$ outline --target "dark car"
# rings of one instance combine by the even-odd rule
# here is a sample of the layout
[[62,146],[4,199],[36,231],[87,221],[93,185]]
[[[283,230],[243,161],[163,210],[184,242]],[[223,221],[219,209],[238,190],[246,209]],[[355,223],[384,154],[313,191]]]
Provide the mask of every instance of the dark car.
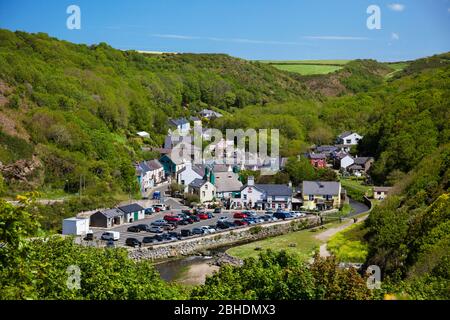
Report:
[[192,234],[203,234],[204,232],[204,230],[200,228],[193,228],[192,230]]
[[139,247],[141,246],[141,242],[135,238],[127,238],[125,242],[126,245],[128,246],[135,247]]
[[177,232],[168,232],[168,235],[171,237],[177,238],[178,240],[181,239],[181,234]]
[[218,214],[222,213],[221,212],[221,208],[215,208],[213,212],[213,213]]
[[141,231],[141,229],[136,226],[131,226],[127,228],[127,232],[133,232],[137,233]]
[[158,226],[162,226],[166,224],[167,222],[164,220],[160,219],[158,220],[157,220],[151,223],[151,225]]
[[144,231],[149,232],[150,230],[150,226],[145,224],[140,224],[135,227],[139,228],[140,231]]
[[94,239],[94,234],[92,233],[87,233],[84,238],[84,240],[89,241],[95,240]]
[[199,222],[200,220],[200,218],[196,215],[191,215],[190,218],[195,222]]
[[181,212],[183,213],[181,214],[192,215],[193,214],[192,210],[187,209],[183,209]]
[[152,237],[146,236],[148,237],[144,237],[142,241],[142,243],[146,243],[145,244],[149,243],[153,243],[157,241],[154,237]]
[[187,237],[192,235],[192,234],[191,230],[186,229],[182,229],[180,232],[182,237]]
[[274,217],[278,219],[284,219],[282,220],[289,218],[293,217],[290,214],[286,212],[278,211],[273,214],[273,218]]
[[165,240],[164,234],[158,234],[154,236],[154,239],[159,242],[161,242]]
[[179,220],[178,225],[186,225],[190,224],[188,220],[186,219],[184,219],[180,221]]

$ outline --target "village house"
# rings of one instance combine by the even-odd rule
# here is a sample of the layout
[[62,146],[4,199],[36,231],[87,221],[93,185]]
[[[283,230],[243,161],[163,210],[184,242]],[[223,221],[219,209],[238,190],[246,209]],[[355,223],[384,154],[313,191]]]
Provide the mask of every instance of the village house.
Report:
[[[177,130],[180,135],[185,135],[189,133],[191,128],[190,127],[190,123],[187,119],[183,118],[178,118],[180,119],[170,119],[169,121],[169,125],[173,130]],[[169,131],[169,133],[171,132],[173,131]]]
[[373,198],[377,200],[383,200],[388,196],[392,189],[392,187],[373,187]]
[[324,154],[327,158],[331,158],[333,154],[333,153],[338,151],[338,147],[329,145],[321,145],[323,146],[318,146],[314,148],[315,153]]
[[319,210],[319,211],[331,209],[339,209],[343,203],[341,193],[342,193],[341,186],[340,182],[328,181],[303,181],[301,190],[302,198],[303,203],[302,208],[308,210]]
[[233,198],[231,206],[234,208],[241,208],[270,209],[278,209],[291,210],[292,206],[292,189],[289,185],[275,184],[254,184],[254,177],[249,176],[247,184],[240,191],[240,197]]
[[316,168],[326,168],[327,166],[327,161],[326,163],[327,158],[325,154],[321,153],[308,153],[307,156],[312,166]]
[[112,227],[116,225],[120,225],[124,223],[124,212],[116,208],[112,208],[114,209],[108,209],[96,211],[95,213],[90,216],[90,226],[95,227],[111,228]]
[[364,137],[355,132],[347,131],[338,136],[336,142],[339,145],[344,145],[351,146],[356,145],[360,142],[359,141]]
[[355,157],[354,159],[354,163],[346,168],[347,171],[352,174],[359,177],[367,173],[369,170],[374,161],[375,160],[371,157]]
[[193,116],[191,116],[190,119],[191,123],[192,121],[193,127],[200,126],[202,125],[202,122],[200,118]]
[[348,154],[347,154],[341,158],[340,161],[340,168],[346,170],[350,165],[354,164],[354,160],[352,156]]
[[165,173],[165,176],[168,177],[176,178],[176,174],[182,169],[184,168],[186,163],[191,161],[190,159],[186,159],[178,157],[173,157],[172,154],[164,154],[159,160],[159,161],[162,165]]
[[216,194],[217,198],[227,201],[232,198],[236,196],[240,191],[243,185],[239,178],[238,174],[228,170],[226,171],[214,172],[215,177],[214,182],[216,189]]
[[147,161],[143,161],[135,165],[137,179],[140,186],[141,193],[146,193],[149,189],[159,184],[164,180],[165,176],[164,169],[161,163],[156,159]]
[[188,188],[188,192],[191,194],[197,195],[200,199],[200,203],[210,202],[214,200],[216,197],[216,189],[214,185],[210,182],[206,180],[202,179],[195,179],[189,184]]
[[201,179],[204,177],[205,173],[206,166],[204,165],[192,165],[192,162],[188,161],[190,162],[186,162],[185,166],[177,173],[177,183],[183,186],[184,186],[184,192],[188,192],[188,185],[193,181],[196,179]]
[[141,220],[145,218],[145,209],[141,206],[138,204],[135,203],[131,204],[118,207],[119,210],[123,212],[123,221],[126,223],[130,223],[136,221]]
[[213,119],[222,117],[222,114],[219,113],[209,109],[204,109],[200,111],[199,114],[201,117],[209,119]]

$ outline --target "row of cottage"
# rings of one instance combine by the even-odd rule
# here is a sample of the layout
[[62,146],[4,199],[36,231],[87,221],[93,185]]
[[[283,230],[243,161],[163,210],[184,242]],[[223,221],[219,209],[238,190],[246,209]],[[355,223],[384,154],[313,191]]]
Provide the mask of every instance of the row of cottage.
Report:
[[337,170],[339,170],[345,175],[353,175],[357,177],[366,176],[374,161],[374,157],[359,157],[356,155],[351,155],[350,151],[353,146],[356,146],[363,137],[357,133],[348,131],[350,132],[345,132],[338,136],[335,145],[323,145],[314,147],[312,151],[304,155],[310,160],[310,162],[314,167],[319,168],[331,167]]

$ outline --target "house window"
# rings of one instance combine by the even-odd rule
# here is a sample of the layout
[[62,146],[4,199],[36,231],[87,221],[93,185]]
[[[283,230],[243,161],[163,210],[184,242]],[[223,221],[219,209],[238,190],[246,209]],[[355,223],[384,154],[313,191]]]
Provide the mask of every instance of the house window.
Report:
[[243,194],[243,199],[246,200],[247,200],[247,194]]
[[347,144],[351,144],[351,139],[347,139],[346,142]]
[[206,183],[205,188],[207,191],[208,189],[208,185]]
[[205,197],[206,195],[205,191],[202,191],[202,196]]
[[325,199],[329,201],[332,200],[332,195],[327,195],[326,194]]
[[185,185],[185,180],[181,180],[181,184],[184,185]]
[[314,200],[314,195],[309,195],[309,199],[310,201]]

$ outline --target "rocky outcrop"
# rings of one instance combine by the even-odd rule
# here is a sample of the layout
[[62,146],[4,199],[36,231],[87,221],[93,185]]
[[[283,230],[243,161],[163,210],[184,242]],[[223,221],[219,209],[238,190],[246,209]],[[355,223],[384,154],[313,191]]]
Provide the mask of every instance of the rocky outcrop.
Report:
[[41,162],[34,156],[31,160],[23,159],[17,161],[12,164],[4,165],[0,162],[0,171],[5,178],[11,182],[29,182],[29,179],[35,172],[38,169],[42,166]]

